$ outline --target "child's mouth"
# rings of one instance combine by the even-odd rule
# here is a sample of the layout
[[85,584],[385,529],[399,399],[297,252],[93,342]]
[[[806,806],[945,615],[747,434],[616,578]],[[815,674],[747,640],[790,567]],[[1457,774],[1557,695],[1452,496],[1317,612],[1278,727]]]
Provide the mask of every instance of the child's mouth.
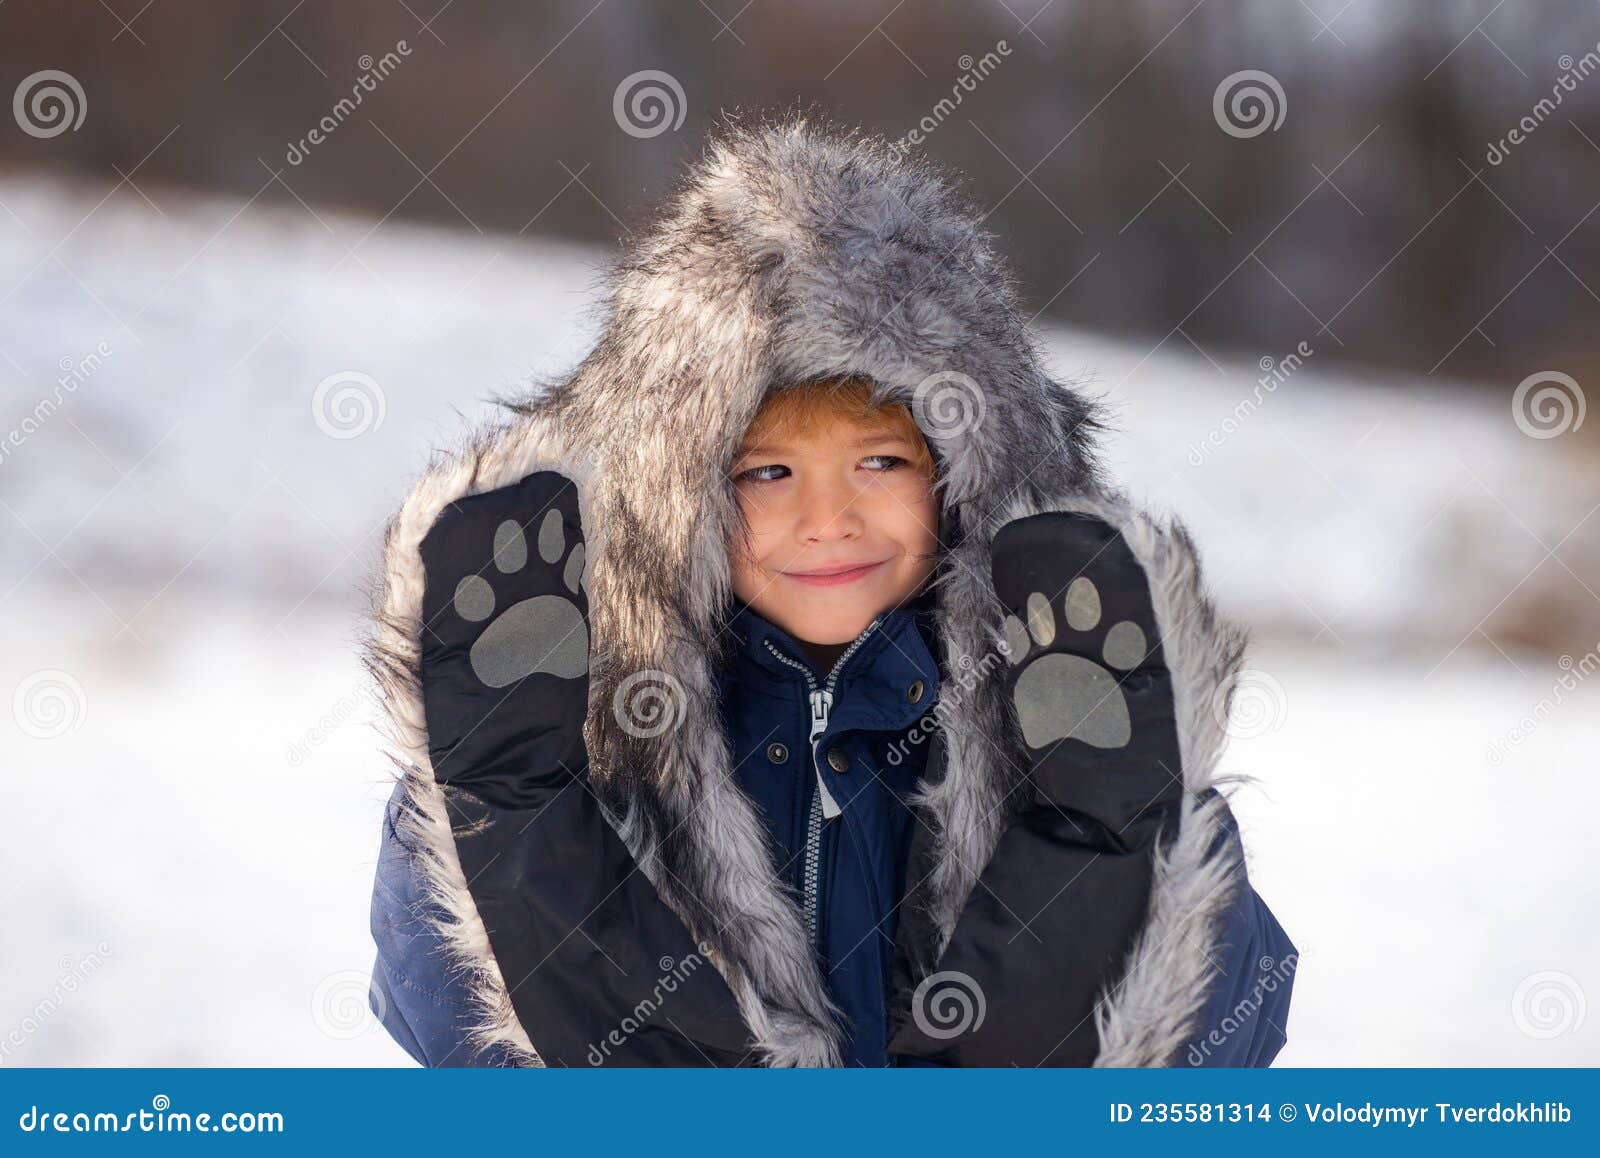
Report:
[[882,566],[884,561],[879,561],[840,569],[826,568],[811,572],[782,572],[785,576],[803,584],[814,586],[832,586],[855,582]]

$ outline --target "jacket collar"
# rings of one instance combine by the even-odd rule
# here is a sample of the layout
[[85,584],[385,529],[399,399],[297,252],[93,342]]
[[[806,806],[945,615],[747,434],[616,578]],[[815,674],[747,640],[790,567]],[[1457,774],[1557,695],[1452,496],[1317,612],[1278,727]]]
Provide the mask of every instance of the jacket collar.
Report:
[[844,727],[896,729],[905,727],[931,707],[938,693],[940,673],[935,654],[937,636],[932,601],[921,597],[913,602],[878,614],[829,671],[820,670],[795,637],[745,604],[736,604],[726,626],[736,644],[730,663],[720,673],[723,680],[753,678],[786,688],[821,689],[833,678],[834,704],[830,733]]

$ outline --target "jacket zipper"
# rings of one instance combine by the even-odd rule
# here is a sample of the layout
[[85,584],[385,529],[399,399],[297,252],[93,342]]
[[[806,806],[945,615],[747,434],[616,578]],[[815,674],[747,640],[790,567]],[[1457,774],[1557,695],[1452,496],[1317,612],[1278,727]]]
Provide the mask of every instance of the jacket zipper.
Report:
[[882,615],[874,619],[837,659],[830,669],[823,688],[819,688],[810,668],[786,655],[768,639],[764,641],[766,647],[780,661],[800,671],[806,682],[811,712],[810,741],[814,777],[813,789],[807,811],[807,830],[802,872],[805,923],[812,945],[820,951],[819,923],[820,861],[824,820],[838,816],[841,811],[823,781],[818,760],[817,743],[827,726],[838,679],[847,662],[877,628]]

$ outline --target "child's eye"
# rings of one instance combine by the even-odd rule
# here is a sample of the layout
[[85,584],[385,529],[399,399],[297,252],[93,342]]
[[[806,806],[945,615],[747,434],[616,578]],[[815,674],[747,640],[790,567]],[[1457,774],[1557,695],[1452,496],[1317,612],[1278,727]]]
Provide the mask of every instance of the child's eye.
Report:
[[[788,468],[780,464],[773,464],[745,470],[735,476],[735,482],[769,482],[776,481],[788,473]],[[783,474],[776,474],[771,472],[783,472]]]
[[[862,459],[863,464],[867,464],[869,469],[882,473],[908,465],[908,460],[894,455],[873,455]],[[876,466],[871,464],[882,464]]]

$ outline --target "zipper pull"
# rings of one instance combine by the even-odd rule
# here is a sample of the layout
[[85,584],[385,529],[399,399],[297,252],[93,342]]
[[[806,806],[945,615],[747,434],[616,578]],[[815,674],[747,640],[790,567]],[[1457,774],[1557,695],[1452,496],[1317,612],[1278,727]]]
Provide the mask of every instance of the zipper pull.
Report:
[[817,759],[817,741],[826,729],[833,697],[833,692],[820,688],[809,693],[812,717],[810,737],[814,771],[823,817],[829,820],[840,815],[842,810],[830,793],[823,779]]
[[816,741],[825,730],[828,722],[833,696],[829,690],[815,690],[808,693],[812,712],[810,738],[814,746]]

